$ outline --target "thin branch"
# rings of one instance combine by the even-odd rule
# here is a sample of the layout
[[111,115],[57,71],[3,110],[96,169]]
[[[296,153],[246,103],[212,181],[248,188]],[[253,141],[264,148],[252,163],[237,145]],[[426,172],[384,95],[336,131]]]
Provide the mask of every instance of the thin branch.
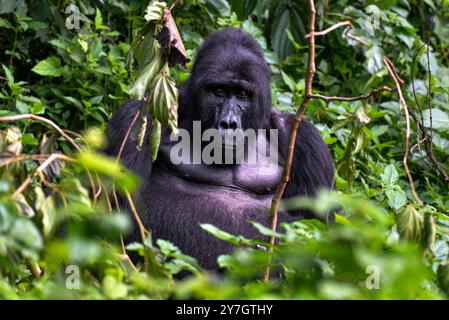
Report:
[[320,99],[326,101],[344,101],[349,102],[353,101],[370,99],[371,98],[382,92],[392,92],[396,89],[385,86],[383,86],[383,87],[375,89],[368,93],[359,96],[351,97],[328,96],[326,96],[319,94],[315,94],[311,95],[310,99]]
[[69,136],[57,125],[52,121],[43,117],[38,116],[33,114],[21,114],[23,115],[8,116],[0,117],[0,122],[14,122],[18,120],[28,119],[32,119],[40,121],[45,123],[51,126],[62,136],[72,144],[77,151],[81,151],[81,149],[77,143]]
[[449,182],[449,176],[445,170],[436,158],[433,152],[433,143],[427,132],[427,130],[424,126],[422,119],[423,119],[422,107],[416,94],[415,82],[413,78],[414,72],[414,66],[420,51],[424,46],[423,44],[416,52],[413,58],[411,66],[411,78],[412,90],[415,102],[417,107],[420,114],[421,119],[420,120],[410,106],[409,108],[409,112],[412,118],[413,118],[419,129],[417,132],[421,132],[422,136],[421,142],[423,140],[427,156],[437,170],[443,178],[445,182]]
[[[31,119],[43,122],[51,126],[63,137],[80,153],[81,149],[77,143],[63,130],[51,120],[32,114],[21,114],[23,115],[8,116],[0,117],[0,122],[14,122],[18,120]],[[91,187],[94,197],[93,201],[95,206],[97,199],[95,195],[96,194],[96,190],[91,173],[87,170],[86,172],[88,177],[89,183]]]
[[[317,32],[313,32],[315,36],[323,36],[340,27],[344,26],[348,26],[351,28],[346,30],[344,34],[348,37],[366,46],[369,46],[369,43],[359,37],[355,36],[348,31],[355,28],[351,21],[344,21],[336,24],[322,31]],[[305,39],[307,39],[311,37],[311,33],[309,33],[305,35]]]
[[73,159],[61,154],[51,154],[32,174],[27,176],[27,177],[18,188],[17,188],[12,197],[15,198],[21,193],[22,193],[27,186],[31,183],[32,179],[41,174],[53,161],[57,160],[70,161],[74,161],[74,159]]
[[410,121],[409,108],[404,98],[401,87],[401,82],[398,76],[393,64],[389,58],[385,56],[383,60],[387,68],[390,75],[393,79],[395,83],[397,91],[399,96],[400,106],[404,109],[406,121],[406,131],[405,148],[403,160],[403,165],[405,169],[409,182],[413,196],[420,206],[424,206],[424,204],[417,194],[415,188],[413,178],[410,172],[408,165],[409,146],[410,136]]
[[170,7],[170,11],[172,11],[174,7],[178,5],[180,0],[178,0],[174,1],[174,2]]
[[26,264],[29,270],[35,279],[36,278],[37,278],[43,275],[43,274],[42,270],[37,262],[27,259]]
[[116,157],[116,161],[118,162],[121,158],[121,156],[127,141],[128,141],[130,134],[135,125],[136,122],[140,114],[140,110],[138,110],[130,125],[120,146],[119,152],[118,153]]
[[[323,36],[332,31],[340,27],[349,25],[352,28],[354,28],[354,26],[351,21],[342,21],[344,22],[340,22],[322,31],[317,32],[313,32],[314,35],[317,36]],[[312,31],[311,31],[307,34],[306,34],[304,38],[306,39],[310,38],[312,34]]]
[[346,35],[350,38],[358,42],[359,42],[365,46],[369,47],[369,43],[361,38],[356,36],[352,34],[348,31],[347,33],[346,31]]
[[2,167],[7,166],[16,162],[18,162],[26,160],[43,160],[47,159],[50,155],[51,154],[34,154],[30,155],[21,155],[13,156],[4,160],[2,158],[0,154],[0,167]]
[[[428,87],[427,91],[428,99],[429,107],[428,105],[429,112],[430,132],[430,140],[433,141],[433,126],[432,105],[432,84],[431,80],[432,76],[432,73],[430,65],[430,37],[428,37],[427,48],[426,53],[427,59],[428,79]],[[433,145],[434,144],[430,143],[430,147],[431,153],[433,150]]]
[[345,19],[354,19],[354,17],[340,13],[330,12],[325,12],[324,15],[329,16],[335,16]]
[[98,184],[99,182],[98,189],[95,194],[94,196],[97,200],[98,198],[102,192],[102,185],[97,173],[95,173],[97,180]]
[[77,137],[78,138],[85,140],[83,136],[82,135],[78,133],[67,129],[63,129],[64,132],[68,133]]
[[[289,143],[287,157],[283,172],[282,177],[272,201],[270,210],[271,224],[271,229],[275,232],[277,228],[278,216],[278,211],[279,205],[290,177],[290,171],[293,158],[294,150],[298,128],[305,112],[307,108],[308,103],[312,96],[312,82],[316,71],[315,62],[315,26],[316,10],[313,0],[308,0],[309,12],[309,34],[311,35],[309,38],[308,63],[308,68],[305,83],[305,96],[299,108],[292,121],[289,136]],[[270,236],[270,245],[268,249],[269,255],[269,259],[268,264],[263,276],[263,282],[268,282],[270,275],[270,268],[273,250],[273,246],[275,242],[275,238]]]
[[[127,199],[130,205],[130,208],[139,228],[141,239],[144,244],[145,236],[149,232],[145,228],[136,209],[131,196],[128,191],[125,191]],[[140,113],[140,108],[136,113],[123,139],[116,157],[116,162],[119,162],[125,146],[134,127],[139,117]],[[120,239],[123,256],[127,256],[129,261],[134,266],[128,256],[126,250],[122,235],[121,234]],[[120,210],[119,202],[118,199],[115,188],[115,184],[113,184],[113,195],[114,201],[118,210]]]

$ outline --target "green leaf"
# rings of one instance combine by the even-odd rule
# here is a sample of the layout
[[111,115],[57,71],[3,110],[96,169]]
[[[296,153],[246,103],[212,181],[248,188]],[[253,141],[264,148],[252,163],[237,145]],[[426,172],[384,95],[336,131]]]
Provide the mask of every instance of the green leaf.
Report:
[[36,197],[35,206],[36,210],[42,215],[42,220],[43,230],[44,236],[49,236],[56,224],[56,213],[54,200],[52,196],[46,197],[42,189],[40,188],[35,188]]
[[[436,129],[448,128],[449,126],[449,115],[445,112],[439,109],[434,108],[433,107],[431,111],[430,109],[423,110],[423,118],[424,126],[428,128],[432,127]],[[432,115],[432,120],[431,122],[430,115],[431,113]]]
[[189,256],[183,254],[180,249],[171,243],[171,242],[160,239],[158,239],[157,244],[159,248],[161,253],[166,257],[170,257],[183,262],[180,267],[184,270],[188,270],[193,272],[197,272],[200,267],[196,259]]
[[384,185],[389,186],[390,186],[394,185],[397,181],[399,177],[399,175],[394,165],[392,164],[391,164],[386,167],[381,175],[381,179]]
[[60,59],[56,57],[53,56],[39,62],[32,70],[34,72],[38,74],[43,76],[58,77],[62,75],[62,69],[60,66]]
[[231,1],[227,1],[231,4],[231,10],[236,13],[239,20],[242,20],[249,21],[244,19],[253,11],[257,4],[257,0],[229,0]]
[[54,39],[50,41],[49,42],[49,43],[58,48],[65,50],[67,48],[67,44],[66,42],[59,39]]
[[87,169],[112,178],[116,182],[116,186],[121,190],[126,190],[130,192],[136,188],[138,183],[138,178],[134,175],[128,171],[119,163],[112,159],[102,155],[94,153],[90,151],[84,151],[77,156],[80,163],[82,165]]
[[36,251],[40,250],[43,246],[43,242],[42,237],[35,225],[27,218],[19,218],[14,221],[12,227],[10,231],[11,238],[14,242],[15,246],[19,249],[21,249],[24,254],[29,257],[35,257]]
[[4,14],[12,12],[19,6],[21,5],[21,1],[13,1],[3,0],[1,1],[0,2],[0,14]]
[[152,131],[148,139],[148,143],[152,159],[154,162],[157,158],[158,152],[160,146],[161,134],[161,124],[158,120],[153,120],[153,126]]
[[8,20],[1,18],[0,19],[0,28],[10,29],[14,29],[14,28]]
[[220,229],[217,227],[210,224],[200,224],[201,228],[207,232],[211,234],[217,238],[228,242],[233,244],[237,246],[247,245],[248,246],[252,245],[252,241],[242,236],[236,236],[229,233]]
[[229,16],[231,12],[231,8],[229,4],[226,0],[206,0],[206,5],[209,10],[213,14],[219,16],[225,17]]
[[29,133],[27,133],[22,136],[22,142],[24,145],[33,146],[37,146],[38,144],[38,139],[35,138],[33,134]]
[[9,229],[10,226],[13,220],[12,216],[11,215],[4,204],[0,203],[0,232],[4,232]]
[[249,223],[253,225],[261,234],[268,237],[272,237],[273,236],[277,238],[281,238],[282,236],[282,234],[275,232],[272,231],[271,228],[269,228],[259,223],[254,221],[250,221]]
[[124,298],[128,295],[128,290],[127,286],[123,283],[116,280],[114,276],[110,275],[106,275],[103,279],[103,291],[106,296],[111,299],[117,299]]
[[20,112],[18,113],[24,114],[29,112],[29,105],[24,102],[20,100],[16,100],[16,109]]
[[410,240],[414,240],[418,241],[421,239],[423,230],[423,223],[422,219],[419,214],[419,213],[412,205],[408,205],[404,211],[399,217],[397,222],[398,230],[401,239]]
[[130,90],[130,94],[131,98],[138,100],[142,100],[144,96],[149,84],[151,84],[160,70],[163,65],[163,60],[160,52],[154,55],[152,60],[146,62],[145,66],[139,65],[139,73],[137,78],[133,86]]
[[388,203],[390,207],[396,210],[398,210],[404,206],[406,204],[407,200],[405,192],[398,185],[394,188],[388,187],[385,192],[387,196],[388,200]]
[[383,59],[384,54],[382,48],[378,46],[373,46],[367,50],[365,54],[367,58],[367,70],[373,75],[380,71],[384,66]]
[[291,92],[295,92],[295,83],[293,79],[291,77],[281,70],[281,75],[284,82],[287,85]]
[[9,83],[14,83],[14,78],[12,72],[3,64],[2,63],[2,67],[5,73],[7,79]]
[[303,22],[299,13],[300,9],[295,2],[287,6],[284,2],[279,2],[279,4],[275,7],[271,24],[266,26],[270,28],[270,38],[273,49],[279,56],[280,60],[284,60],[286,57],[294,52],[292,44],[287,33],[287,29],[294,38],[294,40],[298,43],[304,42],[303,38],[306,32]]
[[83,107],[81,102],[78,100],[70,96],[63,96],[62,98],[68,102],[69,102],[75,106],[81,111],[83,111]]
[[108,29],[108,27],[104,25],[103,26],[103,21],[101,11],[97,8],[96,7],[95,24],[95,30],[101,30]]

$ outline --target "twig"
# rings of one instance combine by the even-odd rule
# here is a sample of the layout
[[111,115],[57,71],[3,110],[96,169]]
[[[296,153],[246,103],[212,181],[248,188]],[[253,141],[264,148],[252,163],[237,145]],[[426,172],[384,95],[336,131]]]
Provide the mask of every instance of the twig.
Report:
[[119,152],[118,153],[116,157],[116,162],[120,161],[122,153],[126,144],[126,143],[128,140],[131,132],[134,127],[137,120],[140,114],[140,110],[138,110],[130,125],[120,146]]
[[33,178],[42,173],[45,169],[47,167],[54,161],[57,160],[69,161],[73,161],[75,160],[71,158],[61,154],[51,154],[32,174],[27,176],[27,177],[18,188],[17,188],[12,197],[15,198],[30,184]]
[[43,160],[47,159],[50,155],[51,154],[34,154],[30,155],[20,155],[14,156],[5,160],[4,161],[0,155],[0,167],[2,167],[7,166],[16,162],[18,162],[26,160]]
[[340,13],[330,12],[325,12],[324,15],[329,16],[335,16],[345,19],[354,19],[354,17]]
[[43,117],[38,116],[33,114],[21,114],[23,115],[8,116],[0,117],[0,122],[14,122],[18,120],[28,119],[32,119],[40,121],[45,123],[51,126],[62,136],[72,144],[77,151],[81,151],[81,149],[75,141],[69,136],[58,126],[52,121]]
[[389,58],[385,56],[383,60],[387,68],[390,75],[393,79],[395,83],[397,91],[399,96],[400,106],[404,109],[406,121],[406,131],[405,148],[403,160],[403,165],[407,175],[413,196],[420,206],[424,206],[424,204],[417,194],[415,190],[414,182],[408,166],[409,145],[410,135],[410,120],[409,109],[407,104],[403,96],[401,85],[401,81],[397,74],[393,64]]
[[[75,148],[80,153],[81,149],[77,143],[69,136],[68,136],[64,130],[63,130],[51,120],[32,114],[21,114],[23,115],[8,116],[0,117],[0,122],[14,122],[18,120],[31,119],[43,122],[51,126]],[[90,173],[88,169],[86,172],[88,177],[89,183],[91,187],[94,197],[93,201],[95,205],[97,199],[95,195],[96,191],[95,185],[93,181],[92,175]]]
[[27,260],[26,263],[27,266],[33,276],[33,277],[37,278],[41,276],[43,274],[42,270],[37,262],[31,260]]
[[[140,234],[142,239],[142,244],[145,239],[145,234],[149,232],[146,230],[134,205],[131,195],[126,190],[126,195],[132,212],[137,223],[139,227]],[[140,109],[139,109],[133,119],[123,139],[116,157],[116,162],[120,161],[122,153],[132,131],[139,117],[140,113]],[[123,237],[124,236],[120,235],[120,241],[123,255],[128,257],[128,263],[131,263],[135,270],[136,269],[127,255]],[[115,184],[113,184],[113,195],[114,201],[118,210],[120,209],[118,198],[115,189]],[[176,4],[174,2],[173,6]]]
[[[120,205],[115,188],[115,184],[113,184],[112,187],[112,194],[114,201],[115,207],[119,212],[120,210]],[[126,251],[124,240],[122,235],[120,235],[120,241],[122,252],[123,254],[127,254]]]
[[67,129],[63,129],[64,132],[71,134],[77,137],[78,138],[85,140],[83,136],[82,135],[78,133]]
[[368,47],[369,47],[369,43],[361,38],[356,36],[352,34],[348,32],[346,32],[346,35],[350,38]]
[[175,6],[178,5],[178,4],[180,0],[175,0],[173,4],[170,6],[169,10],[172,11]]
[[[322,31],[317,32],[313,32],[314,35],[317,36],[321,36],[325,35],[330,32],[342,26],[344,26],[348,25],[352,28],[354,28],[354,26],[351,21],[342,21],[344,22],[340,22]],[[312,34],[312,31],[311,31],[307,34],[306,34],[304,38],[306,39],[310,38]]]
[[413,59],[411,66],[411,81],[413,94],[416,105],[420,114],[421,120],[417,117],[414,111],[409,106],[409,113],[412,117],[417,125],[422,135],[421,141],[424,141],[425,150],[428,157],[434,166],[443,178],[445,182],[449,182],[449,176],[445,170],[436,158],[433,152],[433,143],[427,132],[427,129],[425,128],[422,120],[423,118],[422,108],[416,95],[415,82],[413,78],[414,72],[414,65],[417,58],[420,52],[424,45],[423,44],[416,52]]
[[95,194],[94,196],[97,200],[98,198],[102,192],[102,184],[97,173],[95,173],[97,179],[98,185],[98,189]]
[[[428,37],[428,39],[426,51],[427,60],[428,78],[428,90],[427,88],[428,101],[429,105],[428,106],[429,112],[430,132],[430,140],[433,141],[433,126],[432,105],[432,83],[431,81],[432,73],[430,65],[430,37]],[[433,149],[433,143],[430,143],[430,150],[432,153]]]
[[[354,29],[354,26],[350,20],[346,21],[340,22],[322,31],[316,32],[313,34],[316,36],[323,36],[336,29],[343,26],[348,26],[351,28],[350,29]],[[344,33],[344,34],[350,38],[366,46],[369,46],[369,43],[359,37],[352,35],[354,34],[349,33],[349,29]],[[305,40],[311,37],[311,33],[309,33],[304,36]]]
[[386,91],[391,92],[396,91],[394,90],[396,89],[385,86],[383,86],[383,87],[375,89],[368,93],[359,96],[351,97],[328,96],[326,96],[319,94],[314,94],[309,98],[316,99],[320,99],[326,101],[344,101],[349,102],[359,100],[365,100],[373,97],[382,92]]
[[130,209],[138,225],[140,234],[143,243],[145,241],[146,235],[148,232],[144,226],[137,211],[131,196],[129,192],[126,189],[125,194],[130,205]]
[[[125,190],[125,194],[127,199],[132,213],[136,222],[137,222],[142,242],[143,245],[146,246],[145,242],[146,236],[148,232],[143,224],[137,211],[132,198],[130,194],[127,190]],[[148,265],[147,254],[145,254],[145,262],[144,264],[145,272],[148,272]],[[145,253],[147,249],[145,247]]]

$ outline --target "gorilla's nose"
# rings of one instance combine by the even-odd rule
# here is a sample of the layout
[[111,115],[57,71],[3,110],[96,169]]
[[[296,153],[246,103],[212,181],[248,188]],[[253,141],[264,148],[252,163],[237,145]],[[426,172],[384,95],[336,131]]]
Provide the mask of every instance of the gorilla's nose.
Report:
[[220,129],[228,130],[227,129],[235,130],[238,128],[238,124],[237,120],[234,116],[230,116],[225,119],[222,119],[219,124]]

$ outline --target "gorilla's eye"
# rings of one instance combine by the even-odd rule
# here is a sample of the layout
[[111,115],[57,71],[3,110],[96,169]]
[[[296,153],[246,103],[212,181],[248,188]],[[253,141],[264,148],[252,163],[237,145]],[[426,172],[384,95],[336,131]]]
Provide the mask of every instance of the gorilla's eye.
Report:
[[214,87],[212,91],[215,96],[220,97],[224,97],[225,93],[223,89],[219,87]]
[[247,99],[248,97],[248,93],[246,91],[242,90],[238,93],[238,98],[243,99]]

